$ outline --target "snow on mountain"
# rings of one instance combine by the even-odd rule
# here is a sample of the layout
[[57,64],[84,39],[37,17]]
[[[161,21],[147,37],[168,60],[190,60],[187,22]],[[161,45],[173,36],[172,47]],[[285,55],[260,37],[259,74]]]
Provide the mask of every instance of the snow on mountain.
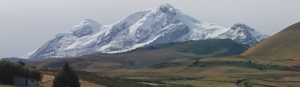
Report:
[[94,34],[100,31],[100,26],[102,26],[102,25],[97,23],[97,22],[90,19],[85,19],[84,21],[75,26],[74,26],[73,30],[72,30],[68,33],[71,33],[75,36],[80,37],[92,34]]
[[117,53],[124,52],[145,46],[164,43],[177,42],[181,42],[191,40],[216,39],[222,39],[229,38],[237,42],[250,45],[251,46],[255,44],[268,36],[260,33],[249,27],[243,24],[236,24],[230,28],[223,27],[215,24],[209,23],[201,22],[189,16],[184,14],[172,6],[168,4],[164,4],[155,9],[141,10],[133,13],[128,16],[124,19],[114,24],[110,25],[102,25],[90,19],[87,19],[77,25],[70,31],[66,33],[57,34],[53,39],[49,41],[40,48],[30,55],[24,56],[27,58],[57,58],[79,56],[85,55],[93,53]]
[[25,58],[26,59],[30,57],[30,56],[36,52],[36,50],[31,52],[30,52],[19,58]]
[[218,36],[219,38],[224,39],[228,38],[233,40],[237,42],[239,42],[243,44],[247,44],[251,46],[255,45],[258,42],[270,36],[263,34],[262,34],[256,31],[254,30],[256,29],[251,28],[248,26],[244,24],[238,23],[237,24],[233,24],[235,25],[233,26],[227,31],[223,33]]

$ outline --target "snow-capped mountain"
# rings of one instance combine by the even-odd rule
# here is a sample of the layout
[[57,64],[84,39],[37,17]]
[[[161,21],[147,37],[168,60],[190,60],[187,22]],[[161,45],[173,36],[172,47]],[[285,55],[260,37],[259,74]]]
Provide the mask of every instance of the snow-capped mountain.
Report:
[[248,26],[244,24],[238,23],[237,24],[233,24],[235,25],[233,26],[227,31],[219,35],[218,38],[224,39],[228,38],[233,40],[237,42],[239,42],[243,44],[247,44],[251,46],[255,45],[258,42],[270,36],[263,34],[262,34],[259,32],[255,31],[255,29],[251,28]]
[[181,42],[191,40],[216,39],[222,39],[229,38],[237,42],[250,45],[251,46],[255,44],[268,36],[260,33],[251,28],[246,25],[242,24],[236,24],[230,28],[223,27],[218,25],[209,23],[201,22],[189,16],[184,14],[172,6],[168,4],[164,4],[155,9],[141,10],[133,13],[128,16],[124,19],[114,24],[108,25],[102,25],[90,19],[87,19],[75,26],[73,29],[66,33],[57,34],[53,39],[49,41],[40,48],[33,52],[26,55],[24,58],[57,58],[79,56],[85,55],[93,53],[117,53],[124,52],[145,46],[150,45],[173,42]]

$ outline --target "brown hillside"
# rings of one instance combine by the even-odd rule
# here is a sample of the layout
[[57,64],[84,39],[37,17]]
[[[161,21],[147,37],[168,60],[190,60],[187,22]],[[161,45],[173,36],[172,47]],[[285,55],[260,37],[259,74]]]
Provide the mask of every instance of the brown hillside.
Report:
[[266,39],[252,47],[247,50],[241,55],[246,56],[258,58],[264,58],[274,60],[282,60],[286,59],[295,60],[297,61],[300,60],[300,22],[297,23],[292,25],[283,30],[276,34]]

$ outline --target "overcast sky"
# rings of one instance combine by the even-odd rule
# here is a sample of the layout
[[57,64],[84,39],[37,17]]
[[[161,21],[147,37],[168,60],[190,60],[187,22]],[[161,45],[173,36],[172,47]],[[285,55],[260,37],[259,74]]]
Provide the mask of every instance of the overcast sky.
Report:
[[300,20],[300,10],[299,12],[300,4],[299,6],[300,0],[227,0],[1,0],[0,3],[0,58],[5,57],[19,57],[38,48],[51,39],[58,33],[66,32],[71,29],[75,25],[85,19],[89,18],[98,22],[103,25],[115,23],[124,18],[131,13],[141,9],[157,8],[160,4],[168,3],[174,6],[175,8],[180,10],[184,13],[202,21],[214,23],[227,27],[231,27],[235,23],[243,23],[255,29],[260,32],[270,35],[272,35],[278,32],[284,28]]

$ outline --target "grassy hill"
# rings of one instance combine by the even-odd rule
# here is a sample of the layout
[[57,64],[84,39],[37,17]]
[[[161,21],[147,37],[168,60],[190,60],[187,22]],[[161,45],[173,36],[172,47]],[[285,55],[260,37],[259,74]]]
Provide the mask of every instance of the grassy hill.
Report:
[[242,56],[246,56],[248,57],[266,60],[281,62],[287,64],[289,64],[295,66],[299,66],[300,64],[300,22],[297,23],[292,25],[283,30],[276,34],[266,39],[252,47],[247,50],[243,53],[242,52]]
[[237,55],[246,50],[249,47],[246,45],[240,44],[233,41],[229,39],[212,39],[210,40],[202,40],[196,41],[178,42],[165,44],[161,44],[147,47],[141,48],[132,51],[130,52],[145,51],[157,51],[161,50],[168,51],[176,52],[182,54],[193,56],[203,56],[208,57],[206,56],[219,57],[228,56]]
[[245,56],[255,56],[263,58],[274,59],[274,58],[279,59],[295,59],[300,58],[300,53],[299,55],[300,49],[300,22],[297,23],[292,25],[283,30],[276,34],[266,39],[252,47],[245,51],[242,55]]

